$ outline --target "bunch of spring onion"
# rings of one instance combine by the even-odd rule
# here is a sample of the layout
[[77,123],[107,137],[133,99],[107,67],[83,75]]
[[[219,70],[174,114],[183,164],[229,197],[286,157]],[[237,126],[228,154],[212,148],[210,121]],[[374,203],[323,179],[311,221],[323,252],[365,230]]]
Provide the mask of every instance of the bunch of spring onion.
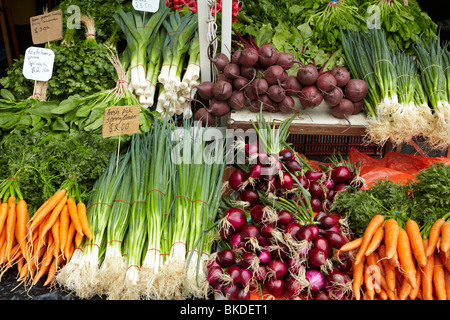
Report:
[[144,96],[149,82],[153,79],[148,79],[146,70],[148,63],[148,55],[149,47],[155,39],[159,29],[166,17],[169,10],[166,5],[164,0],[161,0],[159,10],[154,13],[133,10],[126,12],[121,8],[113,15],[114,19],[121,29],[125,37],[127,45],[124,55],[127,56],[125,61],[128,61],[127,68],[129,72],[129,82],[130,88],[137,97]]
[[445,69],[448,65],[445,51],[440,42],[440,36],[427,41],[420,39],[415,42],[414,49],[421,82],[432,112],[432,122],[428,134],[428,141],[432,146],[446,148],[450,145],[450,112],[448,74]]
[[[188,79],[191,77],[189,70],[185,83],[182,82],[182,74],[184,67],[184,61],[187,54],[190,54],[194,60],[198,58],[198,38],[196,35],[198,27],[198,16],[190,11],[182,16],[179,12],[171,13],[163,23],[164,27],[167,31],[167,37],[164,43],[163,60],[160,73],[158,77],[158,82],[160,83],[156,109],[159,113],[172,115],[176,114],[181,115],[182,113],[185,118],[191,118],[192,112],[190,105],[190,98],[183,95],[186,94],[186,90],[190,89],[190,81],[186,87]],[[183,96],[182,102],[178,99]]]

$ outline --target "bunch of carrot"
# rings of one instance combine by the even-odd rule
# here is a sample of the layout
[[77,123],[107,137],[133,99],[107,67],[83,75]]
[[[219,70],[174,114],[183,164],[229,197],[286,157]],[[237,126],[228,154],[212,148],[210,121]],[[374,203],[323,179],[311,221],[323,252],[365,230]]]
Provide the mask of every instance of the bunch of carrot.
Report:
[[437,219],[433,224],[428,234],[422,235],[420,227],[415,220],[407,219],[398,219],[377,214],[372,218],[361,237],[351,241],[340,248],[341,252],[354,252],[353,271],[353,290],[355,299],[360,300],[450,300],[450,222],[443,219]]
[[34,213],[30,216],[27,203],[21,194],[17,183],[7,183],[0,206],[0,264],[2,268],[2,275],[13,266],[17,266],[18,276],[18,281],[31,286],[35,285],[47,274],[44,286],[53,284],[57,270],[71,258],[76,247],[80,245],[84,236],[91,239],[93,235],[86,216],[86,207],[83,202],[77,200],[75,193],[71,194],[75,188],[69,188],[73,183],[65,184],[42,204]]

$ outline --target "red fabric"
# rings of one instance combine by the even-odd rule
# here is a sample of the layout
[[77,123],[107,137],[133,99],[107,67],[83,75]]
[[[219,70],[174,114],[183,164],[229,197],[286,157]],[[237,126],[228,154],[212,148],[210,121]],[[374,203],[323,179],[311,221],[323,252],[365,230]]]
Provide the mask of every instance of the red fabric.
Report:
[[352,148],[349,154],[349,160],[355,163],[359,161],[360,163],[360,174],[366,182],[365,184],[365,188],[369,187],[375,181],[387,178],[399,183],[404,183],[410,180],[414,179],[414,175],[434,162],[439,162],[443,161],[450,166],[450,159],[442,156],[438,157],[428,157],[420,155],[409,155],[393,151],[389,152],[381,159],[374,159],[367,155],[360,152],[356,149]]

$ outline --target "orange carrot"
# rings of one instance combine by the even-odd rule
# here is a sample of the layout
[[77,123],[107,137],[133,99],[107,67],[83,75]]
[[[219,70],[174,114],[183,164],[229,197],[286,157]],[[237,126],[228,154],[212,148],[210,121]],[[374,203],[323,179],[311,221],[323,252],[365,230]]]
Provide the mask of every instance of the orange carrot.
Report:
[[428,238],[428,245],[426,253],[427,257],[433,255],[436,248],[436,245],[441,233],[441,228],[445,221],[444,219],[437,219],[433,224],[430,230]]
[[379,294],[381,290],[381,284],[383,276],[382,275],[377,263],[377,260],[374,253],[373,253],[367,256],[366,255],[367,267],[369,270],[366,271],[370,274],[371,280],[372,278],[373,287],[376,293]]
[[393,220],[392,218],[387,220],[384,224],[385,234],[384,238],[384,242],[386,249],[386,255],[387,259],[389,259],[393,258],[397,250],[398,239],[399,227],[398,223],[394,218]]
[[408,281],[412,288],[416,288],[415,278],[416,276],[416,270],[411,249],[410,241],[407,232],[403,228],[399,228],[399,233],[397,250],[401,269],[403,275],[407,281]]
[[450,271],[450,259],[446,257],[446,254],[444,252],[440,251],[438,253],[441,260],[444,265],[445,268],[449,271]]
[[445,268],[444,267],[445,284],[446,293],[447,299],[450,299],[450,271]]
[[364,261],[357,265],[353,264],[353,273],[352,271],[353,276],[353,280],[352,287],[354,295],[356,300],[360,300],[361,298],[361,288],[364,281]]
[[78,216],[78,212],[75,200],[73,198],[69,197],[67,199],[67,203],[69,211],[70,218],[74,225],[76,230],[81,234],[84,235],[83,232],[80,220]]
[[441,230],[440,250],[448,254],[448,252],[450,248],[450,221],[447,221],[442,225]]
[[69,255],[71,244],[72,246],[73,241],[76,231],[73,222],[71,222],[69,226],[69,228],[67,238],[66,245],[64,253],[66,259],[68,260],[69,259]]
[[395,275],[395,271],[394,267],[390,264],[388,260],[386,260],[385,245],[381,244],[378,251],[380,258],[381,261],[383,265],[385,273],[385,277],[387,285],[387,286],[391,291],[395,291],[395,280],[396,282]]
[[51,213],[48,217],[48,218],[43,225],[39,235],[41,239],[49,230],[50,230],[61,212],[67,200],[67,196],[63,196],[63,197],[60,201],[53,209]]
[[30,229],[32,230],[36,228],[56,206],[66,194],[66,189],[62,189],[55,192],[46,202],[44,206],[33,215],[30,219]]
[[339,249],[339,251],[344,252],[345,252],[349,251],[354,250],[360,247],[362,241],[362,237],[356,239],[346,243]]
[[443,264],[440,259],[438,254],[435,251],[434,258],[434,262],[433,281],[433,285],[434,287],[437,300],[447,300],[445,284],[445,279],[444,268]]
[[371,274],[369,266],[367,264],[367,260],[365,264],[364,262],[364,276],[365,292],[367,293],[368,299],[369,300],[374,300],[375,294],[375,290],[376,284],[375,284]]
[[60,245],[60,235],[59,230],[60,228],[59,223],[60,225],[59,218],[58,216],[55,222],[51,228],[51,230],[55,243],[54,253],[53,253],[55,258],[56,257],[59,255]]
[[90,230],[89,222],[87,216],[87,211],[86,206],[83,202],[79,202],[77,205],[77,209],[78,215],[82,229],[83,234],[90,240],[94,239],[93,238],[93,234],[91,228]]
[[423,267],[427,264],[427,260],[423,243],[422,237],[421,235],[419,226],[416,221],[410,219],[406,223],[406,232],[407,232],[411,247],[414,257],[420,266]]
[[374,234],[371,241],[368,246],[366,250],[365,255],[368,256],[378,249],[379,246],[383,240],[385,231],[384,230],[384,229],[381,225],[376,232]]
[[58,267],[61,263],[63,260],[61,256],[60,255],[53,258],[52,262],[48,271],[47,278],[43,285],[46,286],[50,284],[53,284],[53,282],[55,278]]
[[22,253],[26,260],[30,259],[29,258],[29,254],[27,244],[27,222],[29,218],[28,210],[26,201],[24,199],[20,199],[16,207],[17,216],[16,225],[16,239],[20,246]]
[[13,196],[8,197],[8,215],[6,223],[6,239],[7,243],[6,252],[6,257],[8,260],[11,256],[11,251],[15,237],[15,230],[14,232],[16,221],[16,205],[15,200],[17,199]]
[[2,202],[0,205],[0,233],[1,233],[4,227],[8,213],[8,202]]
[[406,300],[410,294],[412,288],[409,282],[405,279],[404,279],[400,288],[400,290],[398,294],[398,299],[401,300]]
[[[422,299],[425,300],[433,300],[433,282],[434,260],[434,255],[432,255],[427,257],[427,264],[426,266],[422,268],[422,278],[421,276],[422,281],[421,285],[422,289]],[[424,247],[427,248],[428,246],[428,239],[423,239]]]
[[60,215],[60,225],[59,223],[60,229],[60,246],[61,252],[65,253],[64,252],[67,240],[68,231],[70,222],[70,218],[67,203],[63,208]]
[[379,296],[381,300],[388,300],[388,296],[385,290],[383,289],[382,288],[378,294],[378,296]]
[[422,273],[420,270],[420,266],[417,266],[418,272],[416,272],[416,283],[418,284],[414,290],[413,288],[410,292],[409,297],[410,300],[416,300],[421,289],[421,285],[420,287],[421,281]]
[[75,244],[77,247],[80,246],[80,245],[82,242],[84,236],[77,231],[76,230],[75,237]]
[[366,228],[362,238],[363,238],[360,246],[355,258],[355,263],[356,265],[360,263],[362,261],[362,257],[364,256],[367,249],[374,234],[377,230],[383,223],[384,222],[384,218],[381,214],[376,214],[371,220]]

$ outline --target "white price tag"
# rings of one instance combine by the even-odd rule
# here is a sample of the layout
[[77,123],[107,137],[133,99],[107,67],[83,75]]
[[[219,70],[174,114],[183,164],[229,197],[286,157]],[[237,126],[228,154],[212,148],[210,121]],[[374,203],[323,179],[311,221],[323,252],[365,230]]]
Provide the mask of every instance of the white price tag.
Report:
[[55,56],[53,50],[49,49],[37,47],[30,47],[26,50],[24,60],[23,73],[24,77],[30,80],[41,81],[47,81],[51,78],[52,74]]
[[135,10],[140,11],[150,12],[154,13],[154,12],[158,11],[159,7],[160,0],[133,0],[132,2],[132,6],[133,6]]

